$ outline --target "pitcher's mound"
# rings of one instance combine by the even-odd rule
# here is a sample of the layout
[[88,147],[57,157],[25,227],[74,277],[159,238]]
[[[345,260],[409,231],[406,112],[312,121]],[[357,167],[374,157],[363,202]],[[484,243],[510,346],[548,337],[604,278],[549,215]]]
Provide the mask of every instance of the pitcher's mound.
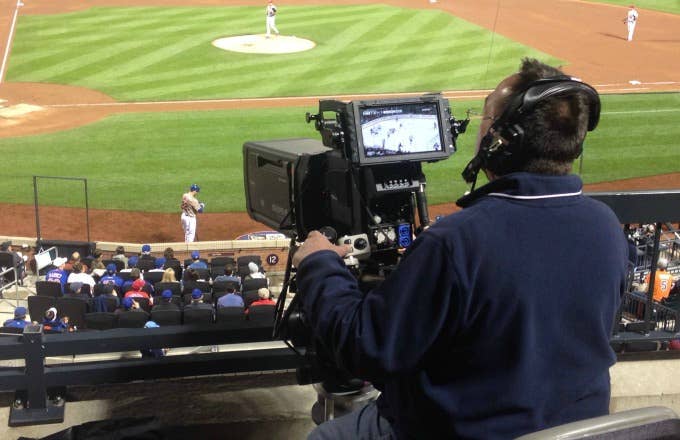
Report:
[[220,49],[244,53],[277,54],[300,52],[312,49],[316,45],[313,41],[293,36],[273,35],[268,38],[262,33],[257,35],[245,35],[220,38],[213,41],[212,44]]

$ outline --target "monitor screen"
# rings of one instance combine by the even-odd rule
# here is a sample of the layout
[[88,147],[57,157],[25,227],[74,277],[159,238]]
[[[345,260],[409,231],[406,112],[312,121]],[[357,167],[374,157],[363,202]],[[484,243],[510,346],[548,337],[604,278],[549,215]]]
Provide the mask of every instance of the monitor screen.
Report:
[[357,131],[360,162],[364,163],[387,162],[406,160],[436,160],[448,157],[450,153],[447,147],[442,125],[441,104],[440,100],[422,101],[416,100],[410,101],[404,100],[400,102],[359,102],[355,110],[359,126]]

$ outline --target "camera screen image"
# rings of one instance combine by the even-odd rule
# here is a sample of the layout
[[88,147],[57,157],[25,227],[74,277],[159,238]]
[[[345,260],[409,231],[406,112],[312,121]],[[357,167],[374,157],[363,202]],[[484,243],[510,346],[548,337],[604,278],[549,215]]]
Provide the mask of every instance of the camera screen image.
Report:
[[359,115],[364,157],[373,157],[416,154],[443,151],[444,147],[442,143],[437,103],[433,102],[409,103],[363,106],[359,107]]

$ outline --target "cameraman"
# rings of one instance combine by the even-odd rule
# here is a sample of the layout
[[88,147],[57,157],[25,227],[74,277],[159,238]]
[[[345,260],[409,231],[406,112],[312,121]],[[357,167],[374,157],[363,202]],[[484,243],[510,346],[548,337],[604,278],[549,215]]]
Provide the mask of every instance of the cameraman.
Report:
[[[571,173],[572,161],[579,156],[586,131],[590,128],[588,98],[580,91],[569,96],[551,96],[519,120],[524,131],[523,155],[499,166],[481,166],[491,182],[458,201],[465,210],[442,219],[420,235],[408,249],[397,269],[377,288],[363,295],[341,258],[349,250],[333,245],[317,232],[312,232],[293,257],[297,272],[298,291],[314,332],[340,365],[358,377],[372,382],[382,393],[377,402],[319,426],[309,438],[454,438],[507,439],[561,424],[607,414],[610,395],[609,367],[616,361],[608,341],[625,283],[628,249],[620,223],[608,207],[582,195],[582,181]],[[486,99],[476,150],[487,151],[490,137],[497,140],[497,122],[510,102],[540,78],[564,77],[561,71],[534,60],[524,59],[519,73],[506,77]],[[592,90],[597,106],[594,115],[599,116],[599,100]]]

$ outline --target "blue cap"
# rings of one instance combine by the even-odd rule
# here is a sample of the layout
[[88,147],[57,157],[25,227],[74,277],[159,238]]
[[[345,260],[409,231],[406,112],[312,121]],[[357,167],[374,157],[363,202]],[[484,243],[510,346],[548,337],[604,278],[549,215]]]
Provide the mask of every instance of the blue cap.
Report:
[[24,307],[20,306],[15,308],[14,315],[15,318],[25,318],[25,317],[27,313],[27,309]]
[[196,288],[192,290],[192,298],[195,299],[200,299],[203,295],[203,293],[200,289]]
[[112,274],[116,272],[117,268],[117,266],[113,263],[111,263],[106,266],[107,273]]
[[142,252],[151,252],[151,246],[148,244],[144,244],[142,247]]
[[159,269],[164,267],[166,260],[164,257],[159,257],[155,259],[155,267]]
[[200,254],[199,251],[196,250],[191,253],[191,258],[194,259],[198,259],[200,258]]
[[128,260],[128,266],[130,267],[134,267],[137,265],[138,261],[138,257],[136,256],[130,256]]
[[191,185],[190,189],[191,191],[200,192],[200,186],[194,183],[194,184]]
[[152,321],[147,321],[144,326],[144,328],[158,328],[160,327],[156,322]]
[[173,294],[171,290],[169,289],[167,289],[162,292],[162,298],[168,299],[172,298]]
[[124,298],[122,303],[125,309],[128,310],[132,307],[133,303],[133,299],[130,297],[126,297],[128,298]]

